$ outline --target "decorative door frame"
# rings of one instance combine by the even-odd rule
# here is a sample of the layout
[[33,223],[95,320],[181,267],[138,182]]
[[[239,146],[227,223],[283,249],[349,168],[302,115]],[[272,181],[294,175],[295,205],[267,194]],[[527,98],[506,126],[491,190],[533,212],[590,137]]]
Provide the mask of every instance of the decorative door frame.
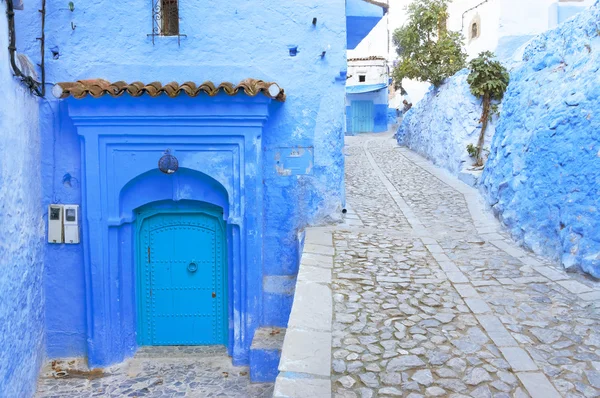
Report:
[[[67,98],[68,113],[81,141],[82,195],[82,241],[84,253],[88,354],[89,367],[102,367],[120,362],[137,351],[135,332],[134,239],[135,209],[152,202],[162,200],[198,200],[223,207],[227,227],[231,301],[229,351],[235,365],[247,364],[250,344],[262,314],[262,248],[263,244],[262,131],[269,114],[270,99],[263,96],[250,97],[242,94],[233,97],[222,94],[213,97],[145,97],[134,98],[129,96],[76,99]],[[168,176],[157,171],[157,160],[167,148],[179,159],[180,171]]]

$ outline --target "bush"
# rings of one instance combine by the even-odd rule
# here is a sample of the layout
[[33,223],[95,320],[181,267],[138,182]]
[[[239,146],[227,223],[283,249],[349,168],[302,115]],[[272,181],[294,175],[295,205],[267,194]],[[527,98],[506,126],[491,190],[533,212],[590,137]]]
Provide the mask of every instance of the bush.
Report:
[[[494,101],[501,101],[507,89],[510,78],[508,71],[500,62],[495,59],[494,53],[487,51],[479,54],[478,57],[470,61],[469,66],[471,71],[467,80],[470,86],[470,90],[472,94],[478,97],[482,97],[482,104],[483,108],[480,120],[482,126],[476,151],[477,157],[476,166],[483,166],[482,152],[487,126],[490,118],[494,112]],[[469,148],[467,148],[470,154]]]

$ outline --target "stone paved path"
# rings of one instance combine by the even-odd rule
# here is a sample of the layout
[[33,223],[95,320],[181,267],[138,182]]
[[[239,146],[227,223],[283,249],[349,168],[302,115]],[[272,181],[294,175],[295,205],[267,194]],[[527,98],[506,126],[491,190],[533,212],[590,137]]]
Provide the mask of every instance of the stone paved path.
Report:
[[53,370],[50,365],[44,369],[38,383],[37,398],[64,397],[188,397],[192,398],[217,397],[272,397],[273,384],[250,384],[247,367],[233,367],[224,347],[143,347],[134,358],[120,365],[109,368],[104,374],[81,374],[77,372],[70,372],[66,378],[54,378],[54,373],[62,367],[73,367],[60,362]]
[[374,397],[378,396],[419,397],[593,397],[600,396],[600,285],[579,276],[571,275],[518,248],[489,214],[485,213],[474,190],[442,172],[408,150],[397,146],[390,135],[368,135],[348,138],[346,148],[348,211],[345,224],[335,228],[333,235],[335,250],[332,287],[334,304],[332,351],[332,387],[334,397]]

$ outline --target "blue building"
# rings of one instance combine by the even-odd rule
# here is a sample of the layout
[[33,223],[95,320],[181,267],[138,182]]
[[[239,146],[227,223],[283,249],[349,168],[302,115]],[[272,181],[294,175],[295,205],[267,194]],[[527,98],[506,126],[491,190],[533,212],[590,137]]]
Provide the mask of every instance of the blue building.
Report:
[[371,55],[370,57],[348,59],[348,77],[346,91],[346,130],[348,134],[376,132],[384,132],[388,130],[388,97],[389,73],[386,58]]
[[[5,162],[0,169],[5,194],[1,198],[4,243],[17,234],[14,244],[0,246],[0,257],[14,266],[0,278],[0,309],[2,363],[9,364],[0,370],[0,396],[30,396],[43,358],[86,357],[90,367],[103,367],[131,357],[141,345],[226,345],[235,364],[250,364],[255,380],[272,379],[277,365],[249,352],[254,336],[263,327],[287,327],[299,260],[299,233],[307,226],[338,216],[343,204],[343,148],[347,45],[357,39],[384,14],[380,3],[358,0],[273,2],[266,0],[239,2],[157,0],[74,2],[48,0],[41,14],[34,3],[24,0],[24,9],[13,14],[17,49],[42,66],[35,77],[21,79],[46,98],[37,100],[13,78],[12,55],[4,49],[0,69],[6,101],[0,107],[4,140],[0,147]],[[0,25],[1,48],[8,48],[7,32],[13,21],[12,12]],[[19,209],[15,218],[8,210]]]

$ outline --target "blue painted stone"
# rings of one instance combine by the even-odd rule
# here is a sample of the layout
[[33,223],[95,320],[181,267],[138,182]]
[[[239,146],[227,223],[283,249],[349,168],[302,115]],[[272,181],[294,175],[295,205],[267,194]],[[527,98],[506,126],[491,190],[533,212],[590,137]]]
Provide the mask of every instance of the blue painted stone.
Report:
[[252,382],[262,383],[267,382],[274,382],[278,374],[278,368],[286,330],[281,328],[263,327],[256,330],[253,339],[250,351],[250,377]]
[[255,383],[266,383],[275,381],[279,372],[278,371],[278,367],[281,355],[281,350],[251,349],[250,354],[250,373],[251,381]]
[[[596,115],[600,110],[600,41],[596,24],[600,17],[600,1],[589,10],[536,38],[524,49],[523,62],[511,69],[511,81],[500,110],[500,117],[490,124],[485,146],[490,147],[491,153],[481,180],[488,201],[497,215],[523,245],[538,253],[549,255],[568,268],[580,268],[593,276],[600,277],[600,226],[599,207],[600,187],[600,122]],[[449,78],[437,91],[433,89],[405,115],[397,133],[398,142],[408,146],[456,174],[473,163],[466,153],[466,146],[477,142],[480,126],[481,100],[471,95],[466,80],[468,73],[466,69]],[[515,50],[528,37],[508,37],[499,44],[500,57],[506,60],[512,58]]]
[[590,10],[535,38],[525,50],[524,63],[512,71],[510,85],[504,100],[502,113],[492,145],[491,155],[482,178],[489,202],[517,239],[536,252],[549,254],[568,268],[579,268],[596,277],[600,277],[600,135],[600,119],[596,116],[600,109],[600,40],[597,29],[597,22],[600,18],[600,1]]
[[[476,145],[479,137],[481,126],[481,99],[476,97],[471,94],[467,79],[469,73],[468,69],[463,69],[446,80],[442,86],[437,89],[431,87],[422,100],[418,102],[404,115],[396,135],[399,145],[405,145],[456,175],[473,165],[474,159],[470,157],[466,149],[469,144]],[[488,125],[485,147],[489,147],[491,138],[494,133],[497,119],[494,118]]]

